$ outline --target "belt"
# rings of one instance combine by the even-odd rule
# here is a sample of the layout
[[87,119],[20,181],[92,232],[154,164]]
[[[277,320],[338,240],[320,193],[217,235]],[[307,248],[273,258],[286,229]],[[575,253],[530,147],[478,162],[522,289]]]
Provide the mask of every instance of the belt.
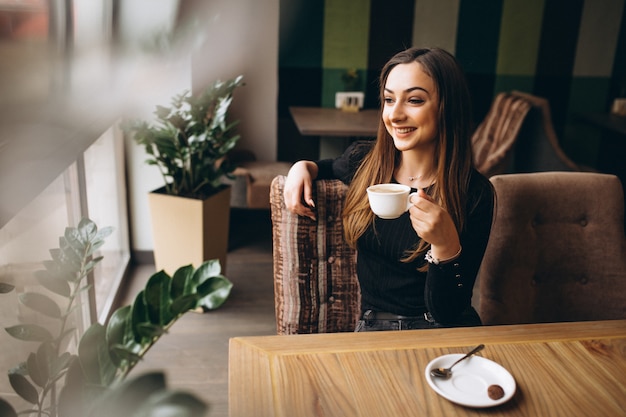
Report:
[[432,316],[430,312],[426,312],[419,316],[410,316],[398,315],[386,312],[382,312],[369,309],[362,314],[362,319],[366,321],[380,320],[399,321],[425,321],[429,323],[436,323]]

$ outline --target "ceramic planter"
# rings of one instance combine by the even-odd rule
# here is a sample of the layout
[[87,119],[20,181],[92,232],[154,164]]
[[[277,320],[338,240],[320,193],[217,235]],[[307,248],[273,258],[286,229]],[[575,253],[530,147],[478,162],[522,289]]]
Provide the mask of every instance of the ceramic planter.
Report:
[[231,186],[226,186],[221,190],[204,200],[168,195],[156,190],[149,194],[149,202],[153,235],[155,265],[157,271],[164,270],[171,275],[180,267],[191,264],[196,268],[207,260],[219,258],[223,274],[226,269],[226,257],[228,244]]

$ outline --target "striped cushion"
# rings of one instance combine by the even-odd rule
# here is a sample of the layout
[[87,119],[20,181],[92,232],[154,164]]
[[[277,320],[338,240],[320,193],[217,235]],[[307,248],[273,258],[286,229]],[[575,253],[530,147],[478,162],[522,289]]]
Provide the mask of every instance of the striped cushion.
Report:
[[488,113],[474,133],[472,139],[472,144],[474,163],[478,171],[489,177],[494,175],[506,173],[511,163],[511,157],[515,143],[523,123],[532,105],[521,96],[508,93],[501,93],[496,96]]
[[285,177],[281,175],[274,178],[271,185],[270,200],[273,236],[273,246],[275,305],[278,334],[319,333],[353,331],[360,312],[360,291],[356,274],[355,251],[345,243],[341,216],[345,194],[347,190],[346,185],[337,180],[321,180],[315,182],[314,197],[317,208],[317,221],[297,215],[285,209],[283,198],[283,190]]

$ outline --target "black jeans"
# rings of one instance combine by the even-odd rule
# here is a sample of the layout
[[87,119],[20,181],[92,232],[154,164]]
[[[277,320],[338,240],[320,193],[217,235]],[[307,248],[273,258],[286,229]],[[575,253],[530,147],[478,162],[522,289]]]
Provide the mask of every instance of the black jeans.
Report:
[[402,316],[384,312],[379,312],[372,310],[366,310],[357,324],[354,332],[386,331],[391,330],[402,330],[425,329],[453,327],[459,327],[478,326],[482,324],[476,311],[471,306],[462,313],[462,314],[457,322],[446,325],[436,322],[428,312],[425,313],[421,316]]

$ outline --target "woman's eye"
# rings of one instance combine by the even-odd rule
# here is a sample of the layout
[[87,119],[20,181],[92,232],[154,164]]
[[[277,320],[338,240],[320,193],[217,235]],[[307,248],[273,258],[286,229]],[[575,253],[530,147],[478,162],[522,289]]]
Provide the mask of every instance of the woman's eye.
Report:
[[393,99],[389,97],[385,97],[384,100],[385,103],[393,103]]
[[411,98],[410,100],[409,98],[409,103],[414,104],[420,104],[424,103],[424,100],[417,98]]

